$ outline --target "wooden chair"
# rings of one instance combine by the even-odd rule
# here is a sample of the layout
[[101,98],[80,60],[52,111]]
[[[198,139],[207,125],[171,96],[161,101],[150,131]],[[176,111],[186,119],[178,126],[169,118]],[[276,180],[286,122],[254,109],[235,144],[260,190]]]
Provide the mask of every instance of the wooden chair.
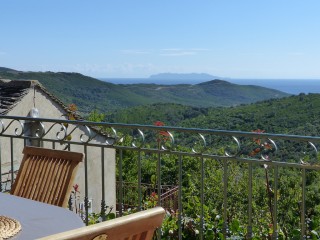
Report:
[[155,229],[161,226],[165,214],[165,210],[161,207],[157,207],[150,209],[146,210],[136,213],[110,220],[100,223],[64,232],[45,237],[39,240],[151,240],[153,236]]
[[67,207],[68,202],[72,186],[79,163],[83,160],[85,154],[81,153],[73,152],[26,146],[23,151],[24,155],[15,181],[10,192],[13,195],[22,197],[50,204],[62,207]]

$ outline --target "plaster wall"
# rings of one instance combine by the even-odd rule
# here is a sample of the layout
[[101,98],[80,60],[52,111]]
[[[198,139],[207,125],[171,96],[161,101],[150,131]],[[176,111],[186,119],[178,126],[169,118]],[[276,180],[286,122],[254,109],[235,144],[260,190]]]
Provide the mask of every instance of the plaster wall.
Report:
[[[115,150],[111,148],[86,146],[82,145],[70,144],[70,151],[73,151],[86,153],[87,172],[88,192],[88,198],[92,203],[92,212],[100,212],[102,193],[102,181],[104,181],[105,187],[105,201],[107,206],[116,206],[116,192],[115,175],[116,171],[115,164]],[[40,90],[37,90],[35,94],[31,91],[6,115],[11,116],[28,116],[29,112],[34,105],[35,99],[35,106],[39,111],[41,118],[60,119],[66,119],[65,110],[58,104],[52,101],[51,98]],[[11,169],[12,161],[14,170],[18,170],[22,157],[22,150],[25,143],[24,139],[14,138],[12,142],[9,138],[1,136],[1,173],[7,172]],[[83,202],[85,191],[85,163],[81,163],[74,183],[79,185],[79,192],[76,204]],[[56,139],[57,132],[60,132],[59,136],[63,138],[64,134],[61,130],[61,125],[57,124],[45,135],[45,138]],[[72,141],[80,142],[80,136],[87,133],[87,129],[83,128],[76,128],[72,135]],[[59,143],[45,142],[41,142],[41,146],[49,148],[63,149],[67,146]],[[14,121],[5,133],[14,134],[16,127],[21,132],[21,127],[18,121]],[[89,143],[99,144],[104,145],[104,137],[99,134]],[[44,123],[46,132],[53,125],[50,123]],[[104,176],[102,176],[102,156],[104,153]],[[69,125],[68,132],[77,126]],[[8,125],[9,121],[4,119],[4,126]],[[7,176],[2,176],[2,179],[10,178],[10,174]]]

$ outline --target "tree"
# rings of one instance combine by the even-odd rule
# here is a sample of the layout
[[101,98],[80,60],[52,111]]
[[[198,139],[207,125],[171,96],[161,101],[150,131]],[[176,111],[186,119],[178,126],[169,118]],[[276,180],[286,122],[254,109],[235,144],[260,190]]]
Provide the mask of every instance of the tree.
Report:
[[88,117],[89,122],[90,121],[97,122],[101,122],[105,121],[106,115],[103,113],[99,113],[97,109],[93,109],[95,110],[91,111]]

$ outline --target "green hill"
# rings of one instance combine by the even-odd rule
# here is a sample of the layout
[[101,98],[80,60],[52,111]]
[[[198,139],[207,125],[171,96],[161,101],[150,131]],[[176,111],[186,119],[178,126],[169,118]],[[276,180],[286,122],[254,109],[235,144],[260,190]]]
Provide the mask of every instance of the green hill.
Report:
[[207,114],[193,118],[186,119],[181,122],[182,126],[219,129],[250,131],[257,129],[261,129],[271,133],[295,134],[308,135],[319,135],[320,131],[320,121],[318,117],[320,113],[320,94],[300,94],[299,96],[295,96],[279,99],[268,100],[252,104],[230,108],[221,109],[213,108],[209,108]]
[[10,68],[0,67],[0,72],[6,72],[17,73],[18,71],[11,69]]
[[284,97],[289,95],[288,94],[275,90],[257,86],[248,86],[233,84],[225,81],[215,80],[194,85],[187,84],[169,85],[145,84],[128,84],[124,85],[105,82],[78,73],[56,72],[28,72],[18,71],[6,68],[0,68],[0,78],[16,80],[37,80],[52,93],[62,100],[66,104],[73,103],[77,105],[80,111],[85,114],[89,113],[94,107],[100,112],[109,113],[115,110],[135,106],[159,103],[171,103],[187,105],[194,107],[233,106],[250,103],[267,99]]
[[270,133],[296,134],[318,136],[320,135],[320,94],[301,94],[297,96],[292,96],[280,99],[274,99],[262,101],[256,103],[234,107],[221,107],[199,108],[174,104],[158,104],[147,106],[143,106],[120,110],[111,115],[107,116],[107,121],[129,123],[149,124],[151,125],[156,121],[161,121],[170,126],[217,129],[251,131],[257,129],[262,129]]

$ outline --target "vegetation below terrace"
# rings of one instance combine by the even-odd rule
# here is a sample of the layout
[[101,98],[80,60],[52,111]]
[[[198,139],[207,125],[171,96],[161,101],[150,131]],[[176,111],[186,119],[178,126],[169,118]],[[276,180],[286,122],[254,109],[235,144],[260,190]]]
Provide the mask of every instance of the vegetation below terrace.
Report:
[[110,113],[118,109],[142,105],[146,105],[158,103],[173,103],[199,107],[226,106],[233,106],[250,103],[271,98],[279,98],[290,95],[285,93],[275,90],[257,86],[248,86],[232,84],[228,82],[219,80],[215,80],[194,85],[185,84],[173,85],[141,84],[114,84],[102,81],[76,73],[55,72],[28,72],[18,71],[6,68],[0,68],[0,78],[16,80],[38,80],[41,84],[65,103],[69,104],[73,103],[77,105],[79,110],[83,114],[88,114],[94,108],[103,113]]
[[[225,166],[224,161],[213,158],[184,156],[180,165],[178,156],[164,153],[158,155],[140,151],[136,153],[132,151],[122,151],[122,179],[127,182],[136,183],[140,171],[142,182],[156,185],[159,156],[161,160],[161,185],[179,185],[179,169],[181,165],[182,173],[182,239],[201,239],[199,234],[202,229],[202,239],[225,239],[224,234],[231,239],[246,239],[248,232],[247,224],[248,220],[249,163],[229,161]],[[106,121],[128,123],[153,124],[159,119],[167,125],[196,128],[220,129],[250,131],[258,129],[262,129],[270,133],[278,133],[319,136],[320,124],[318,117],[320,113],[320,94],[301,94],[297,96],[292,96],[280,99],[266,100],[251,104],[225,108],[220,107],[202,108],[193,107],[176,104],[156,104],[120,110],[106,116]],[[277,168],[278,183],[277,200],[274,199],[274,190],[276,167],[266,164],[257,164],[252,167],[253,176],[252,191],[252,239],[274,239],[273,230],[274,224],[272,212],[277,201],[278,239],[301,239],[301,200],[303,195],[301,169],[286,167]],[[313,170],[306,170],[306,210],[305,214],[306,236],[311,239],[320,239],[320,191],[319,187],[320,175],[319,171]],[[281,153],[272,160],[291,163],[299,163],[300,159],[309,164],[319,165],[320,160],[319,152],[315,155],[305,154],[306,147],[295,142],[285,141],[280,141]],[[178,212],[173,212],[165,218],[162,228],[162,239],[178,239],[178,225],[179,221]],[[262,148],[267,151],[273,151],[272,146],[261,139],[249,139],[248,149],[240,154],[250,158],[257,157]],[[228,147],[228,141],[223,138],[209,146],[206,152],[215,155],[223,155]],[[225,168],[227,164],[227,181],[227,230],[223,219],[224,203],[223,191],[225,180]],[[153,194],[143,199],[143,206],[147,208],[155,205],[158,200],[158,196]],[[187,138],[174,150],[185,152],[191,150],[182,146],[191,143]],[[201,180],[203,176],[203,190],[204,206],[201,202]],[[132,191],[128,197],[132,199],[137,199],[137,191]],[[102,120],[105,116],[96,112],[96,116]],[[203,228],[200,215],[203,210]],[[126,145],[130,145],[130,139],[126,139]],[[150,136],[145,137],[151,142]]]
[[249,131],[257,129],[264,129],[267,133],[276,133],[306,135],[319,136],[320,130],[320,94],[301,94],[298,96],[292,96],[280,99],[274,99],[262,101],[251,104],[225,108],[219,107],[201,108],[186,106],[175,104],[156,104],[148,106],[141,106],[115,111],[114,113],[107,116],[106,121],[115,122],[146,124],[151,125],[157,120],[163,121],[166,125],[195,128],[222,129],[226,130]]
[[[280,99],[267,100],[252,104],[226,108],[198,108],[172,104],[158,104],[121,110],[111,115],[107,116],[107,120],[127,123],[154,124],[155,120],[161,120],[167,125],[195,128],[221,129],[251,131],[258,129],[262,129],[270,133],[280,133],[319,136],[320,130],[320,122],[318,118],[320,111],[320,94],[301,94],[297,96],[292,96]],[[279,176],[278,197],[277,201],[278,211],[278,229],[279,239],[300,239],[300,224],[302,191],[301,186],[301,170],[282,167],[278,169]],[[224,239],[222,232],[224,223],[221,217],[223,210],[223,190],[224,162],[220,160],[204,158],[204,224],[203,235],[204,239]],[[274,205],[273,190],[275,175],[275,167],[257,164],[252,168],[254,181],[252,186],[253,202],[253,239],[272,239],[273,229],[272,210]],[[234,162],[228,162],[228,236],[237,239],[245,239],[247,234],[248,186],[248,163]],[[182,164],[183,175],[182,179],[183,211],[182,221],[183,239],[199,239],[199,234],[201,223],[200,217],[201,207],[200,201],[201,177],[201,158],[183,157]],[[306,214],[307,236],[312,239],[319,239],[320,233],[320,190],[318,186],[320,179],[319,171],[308,170],[306,181]],[[129,151],[123,153],[123,180],[130,182],[137,182],[138,169],[137,162],[141,159],[141,170],[142,182],[155,184],[157,171],[157,160],[158,156],[142,152],[138,154]],[[161,184],[178,184],[178,157],[164,152],[161,156]],[[289,142],[280,142],[281,148],[281,153],[276,161],[299,162],[299,158],[304,154],[305,149],[303,145],[288,141]],[[178,220],[176,211],[166,218],[162,229],[163,233],[163,239],[176,239],[178,232]],[[206,151],[212,154],[223,154],[229,143],[222,139]],[[247,153],[251,158],[254,151],[261,148],[264,140],[253,139]],[[320,159],[318,154],[312,158],[318,165]],[[181,145],[175,150],[182,151],[189,151]],[[148,206],[151,196],[147,196],[144,200]],[[306,155],[301,159],[308,161],[311,157]],[[270,149],[268,145],[262,147]]]

